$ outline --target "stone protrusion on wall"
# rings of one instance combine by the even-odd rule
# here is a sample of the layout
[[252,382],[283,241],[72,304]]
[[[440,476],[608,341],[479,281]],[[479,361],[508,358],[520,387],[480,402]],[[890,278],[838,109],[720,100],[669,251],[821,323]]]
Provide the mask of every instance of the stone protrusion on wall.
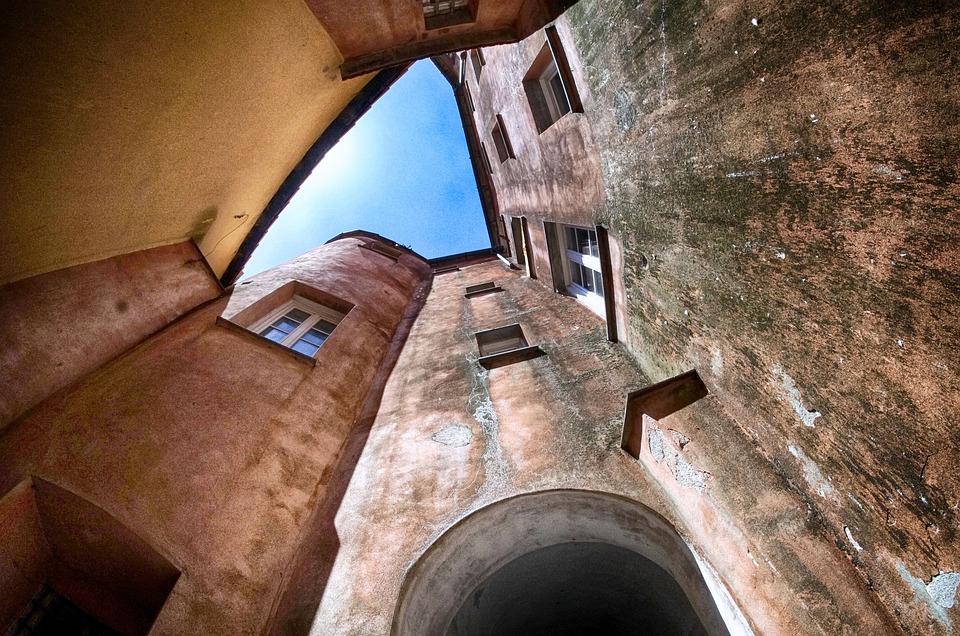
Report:
[[644,430],[644,414],[655,420],[660,420],[710,394],[695,368],[682,374],[633,392],[627,396],[621,441],[621,448],[635,458],[639,459]]

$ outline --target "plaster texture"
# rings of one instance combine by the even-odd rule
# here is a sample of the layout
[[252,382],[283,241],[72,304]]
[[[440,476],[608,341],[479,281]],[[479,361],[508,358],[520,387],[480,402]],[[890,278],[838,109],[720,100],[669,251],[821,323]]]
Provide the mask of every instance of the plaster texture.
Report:
[[[228,297],[201,306],[130,350],[56,393],[11,425],[0,435],[0,491],[5,493],[27,477],[36,476],[69,491],[106,512],[183,572],[150,633],[259,634],[286,618],[277,614],[299,551],[314,527],[325,528],[313,514],[323,506],[333,474],[353,467],[339,464],[391,347],[396,331],[429,270],[425,262],[408,254],[399,262],[358,247],[359,239],[345,239],[322,247],[255,279],[238,294],[240,305],[249,304],[293,278],[335,294],[353,306],[310,364],[248,331],[222,326],[216,319],[228,306]],[[79,330],[96,328],[95,322],[74,325]],[[98,292],[112,298],[113,291],[106,287]],[[157,294],[172,293],[159,286]]]
[[220,285],[214,280],[195,245],[188,241],[60,270],[0,287],[0,379],[0,430],[42,400],[126,351],[198,305],[222,295]]
[[[652,383],[622,348],[607,341],[603,322],[572,298],[557,294],[494,261],[438,276],[387,385],[379,413],[336,519],[341,546],[311,634],[388,634],[405,580],[412,576],[422,554],[429,553],[458,522],[468,529],[468,515],[519,494],[571,488],[613,495],[656,511],[714,574],[721,598],[728,589],[732,606],[742,609],[747,630],[767,634],[828,633],[890,633],[894,626],[854,568],[810,520],[802,498],[783,488],[781,478],[747,440],[730,433],[720,402],[707,398],[664,420],[663,427],[682,431],[684,461],[710,475],[703,490],[681,486],[664,463],[634,460],[619,449],[624,400],[630,391]],[[474,332],[520,322],[530,343],[542,346],[547,356],[485,371],[478,364]],[[441,583],[423,586],[429,607],[460,607],[464,596],[504,562],[481,559],[438,570]],[[469,555],[481,544],[532,545],[547,531],[513,535],[508,521],[499,532],[495,523],[477,539],[445,543],[448,552]],[[435,437],[453,425],[473,430],[469,445],[438,444]],[[465,299],[464,287],[494,281],[504,291]],[[412,628],[411,634],[444,633],[442,626]],[[451,584],[460,577],[480,577],[471,585]],[[413,612],[409,616],[431,617],[431,611]]]
[[7,123],[3,133],[0,232],[0,284],[69,266],[194,238],[217,274],[222,274],[233,254],[285,177],[371,76],[342,81],[338,69],[343,57],[302,0],[223,4],[212,0],[175,0],[147,8],[113,0],[73,3],[46,1],[11,4],[0,29],[0,116]]
[[[711,455],[735,437],[755,449],[743,466],[777,475],[762,493],[722,483],[711,490],[723,509],[736,510],[745,500],[785,511],[798,496],[808,532],[820,535],[857,569],[851,585],[868,589],[879,601],[887,630],[917,634],[952,633],[958,620],[957,609],[940,606],[925,590],[937,574],[960,570],[957,466],[960,450],[955,414],[960,406],[960,375],[952,353],[960,349],[960,262],[958,250],[960,94],[954,81],[958,66],[958,6],[936,2],[903,4],[844,1],[830,3],[652,2],[636,5],[597,0],[581,0],[558,23],[584,103],[584,115],[569,114],[554,125],[576,128],[566,146],[524,124],[511,139],[518,156],[494,176],[501,213],[608,227],[621,243],[626,346],[645,373],[658,380],[697,367],[713,394],[706,413],[690,422],[703,430],[723,429],[708,445]],[[520,44],[491,50],[481,83],[477,121],[526,107],[517,72],[531,63],[543,36],[535,36]],[[584,202],[584,183],[566,177],[571,165],[599,166],[603,193]],[[856,630],[823,607],[824,631]],[[756,536],[750,512],[727,520],[749,536]],[[798,545],[793,563],[821,576]],[[717,455],[706,486],[729,472]],[[770,526],[768,534],[791,532],[785,524]],[[531,174],[541,175],[539,183],[527,189]],[[803,597],[813,616],[822,611]],[[690,509],[686,521],[700,524]]]

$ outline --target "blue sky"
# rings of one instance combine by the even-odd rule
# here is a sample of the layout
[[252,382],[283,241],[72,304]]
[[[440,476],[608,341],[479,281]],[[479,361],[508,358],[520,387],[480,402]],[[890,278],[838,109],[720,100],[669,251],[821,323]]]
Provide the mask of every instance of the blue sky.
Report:
[[429,258],[489,247],[477,190],[452,89],[430,60],[417,61],[327,154],[274,223],[244,268],[244,279],[319,246],[341,232],[359,229],[375,232],[404,245]]

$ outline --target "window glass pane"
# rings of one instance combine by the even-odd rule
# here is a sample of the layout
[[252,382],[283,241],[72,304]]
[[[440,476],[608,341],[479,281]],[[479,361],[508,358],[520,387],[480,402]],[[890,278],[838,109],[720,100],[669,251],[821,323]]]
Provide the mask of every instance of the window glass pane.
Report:
[[576,233],[575,229],[571,227],[566,227],[567,241],[567,248],[574,251],[578,251],[578,245],[576,237]]
[[324,320],[320,320],[312,329],[322,332],[328,335],[333,331],[336,325],[333,324]]
[[299,339],[291,348],[294,350],[309,356],[313,356],[318,350],[319,346],[306,341],[305,339]]
[[268,327],[259,334],[275,342],[281,342],[289,333],[280,330],[273,327]]
[[588,230],[589,250],[589,254],[592,256],[599,257],[599,246],[597,236],[595,230]]
[[601,273],[591,269],[595,283],[595,293],[599,296],[604,297],[604,291]]
[[310,314],[297,308],[293,308],[284,316],[298,323],[301,323],[305,320],[310,317]]
[[291,319],[284,317],[276,321],[271,325],[272,327],[283,331],[287,333],[291,333],[293,331],[298,327],[300,323]]
[[561,116],[571,111],[559,73],[555,73],[548,80],[550,88],[552,91],[558,111],[558,115]]
[[580,284],[589,291],[593,292],[595,289],[594,280],[592,274],[592,270],[581,266],[579,266],[581,269],[582,275],[581,275],[583,282]]
[[583,283],[580,266],[579,264],[569,260],[569,266],[570,266],[572,282],[573,282],[583,287]]
[[326,339],[328,334],[322,332],[316,329],[312,329],[304,335],[302,339],[307,341],[318,346],[322,344]]

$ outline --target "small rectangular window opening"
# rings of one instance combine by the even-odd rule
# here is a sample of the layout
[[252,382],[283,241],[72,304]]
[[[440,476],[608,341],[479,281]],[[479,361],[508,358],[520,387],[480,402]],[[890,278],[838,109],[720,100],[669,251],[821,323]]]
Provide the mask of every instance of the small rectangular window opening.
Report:
[[361,247],[369,249],[394,260],[398,260],[402,255],[402,251],[378,241],[372,241],[368,243],[361,244]]
[[473,49],[470,53],[470,57],[471,61],[477,81],[479,81],[481,76],[482,70],[485,65],[485,59],[482,50],[478,49]]
[[530,346],[519,324],[507,326],[480,332],[476,335],[480,356],[479,363],[488,369],[538,357],[545,354],[538,346]]
[[475,18],[476,2],[469,0],[422,0],[422,4],[425,27],[428,30],[436,29],[474,22]]
[[501,164],[511,158],[515,158],[512,146],[510,143],[502,116],[498,114],[493,127],[491,131],[491,135],[495,144],[498,156]]
[[622,433],[621,447],[633,457],[639,459],[643,437],[643,414],[658,421],[680,410],[709,395],[709,391],[695,369],[631,393],[627,396]]
[[481,157],[485,168],[488,174],[493,174],[492,166],[484,143],[481,140],[480,144],[481,150]]
[[465,297],[469,298],[485,294],[503,291],[501,290],[503,289],[491,281],[474,285],[466,286],[465,291]]

